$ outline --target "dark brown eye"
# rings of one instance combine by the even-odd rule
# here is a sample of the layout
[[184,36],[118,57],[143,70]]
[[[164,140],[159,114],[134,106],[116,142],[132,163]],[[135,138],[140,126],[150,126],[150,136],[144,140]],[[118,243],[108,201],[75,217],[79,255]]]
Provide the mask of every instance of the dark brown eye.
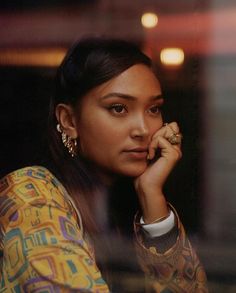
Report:
[[160,107],[157,105],[153,106],[148,110],[153,114],[158,114],[162,111],[160,111]]
[[110,108],[109,108],[113,113],[118,114],[125,114],[127,111],[126,106],[122,104],[114,104],[113,106],[112,104]]

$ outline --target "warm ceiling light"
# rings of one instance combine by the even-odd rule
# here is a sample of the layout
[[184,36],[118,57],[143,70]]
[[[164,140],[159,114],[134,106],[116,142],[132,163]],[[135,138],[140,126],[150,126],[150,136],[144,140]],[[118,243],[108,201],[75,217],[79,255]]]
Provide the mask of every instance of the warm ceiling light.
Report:
[[184,51],[180,48],[166,48],[162,50],[161,49],[160,57],[161,61],[164,65],[175,66],[181,65],[184,61]]
[[144,27],[147,28],[151,28],[155,27],[158,23],[158,18],[156,14],[154,13],[144,13],[141,18],[141,22]]

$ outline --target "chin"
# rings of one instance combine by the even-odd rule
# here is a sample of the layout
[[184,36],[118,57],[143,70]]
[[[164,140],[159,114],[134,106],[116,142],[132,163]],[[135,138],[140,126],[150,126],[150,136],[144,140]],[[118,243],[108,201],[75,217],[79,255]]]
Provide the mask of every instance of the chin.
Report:
[[128,177],[132,177],[134,178],[139,176],[143,174],[147,167],[147,163],[143,164],[139,164],[141,165],[135,164],[133,165],[135,166],[130,166],[126,168],[125,168],[121,171],[122,175]]

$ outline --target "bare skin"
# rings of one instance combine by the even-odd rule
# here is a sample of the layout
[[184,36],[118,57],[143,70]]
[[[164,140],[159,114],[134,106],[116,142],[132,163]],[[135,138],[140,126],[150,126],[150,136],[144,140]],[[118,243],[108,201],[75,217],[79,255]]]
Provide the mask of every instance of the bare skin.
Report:
[[[61,104],[57,106],[56,113],[58,121],[66,133],[73,138],[77,139],[79,144],[79,154],[94,162],[100,170],[103,178],[107,182],[112,181],[115,175],[120,175],[134,178],[134,185],[142,208],[144,221],[150,223],[156,219],[167,215],[169,211],[163,192],[163,186],[168,176],[181,156],[181,152],[180,145],[171,145],[167,140],[174,132],[178,134],[179,130],[177,123],[173,122],[164,127],[161,112],[161,107],[164,101],[159,82],[153,72],[145,65],[138,64],[131,67],[113,79],[95,88],[83,97],[79,108],[73,108],[69,105]],[[154,158],[157,149],[160,149],[160,157],[154,162],[150,161]]]
[[174,132],[178,133],[179,129],[177,123],[173,122],[163,127],[154,134],[151,141],[149,145],[149,159],[153,159],[155,152],[159,147],[161,154],[159,158],[153,163],[148,166],[144,173],[139,176],[135,179],[135,186],[142,208],[143,212],[143,216],[145,223],[149,223],[168,214],[168,209],[165,197],[163,193],[163,188],[165,181],[177,162],[182,156],[180,145],[172,145],[168,142],[167,138],[171,136]]

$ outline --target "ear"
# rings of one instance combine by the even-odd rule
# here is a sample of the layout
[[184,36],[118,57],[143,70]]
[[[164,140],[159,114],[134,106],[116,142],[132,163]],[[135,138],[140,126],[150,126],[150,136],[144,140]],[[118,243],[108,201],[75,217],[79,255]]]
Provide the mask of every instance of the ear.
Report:
[[73,109],[70,105],[64,104],[58,104],[56,107],[56,114],[57,120],[60,125],[67,135],[74,139],[76,139],[78,136],[76,125],[76,123],[75,114]]

